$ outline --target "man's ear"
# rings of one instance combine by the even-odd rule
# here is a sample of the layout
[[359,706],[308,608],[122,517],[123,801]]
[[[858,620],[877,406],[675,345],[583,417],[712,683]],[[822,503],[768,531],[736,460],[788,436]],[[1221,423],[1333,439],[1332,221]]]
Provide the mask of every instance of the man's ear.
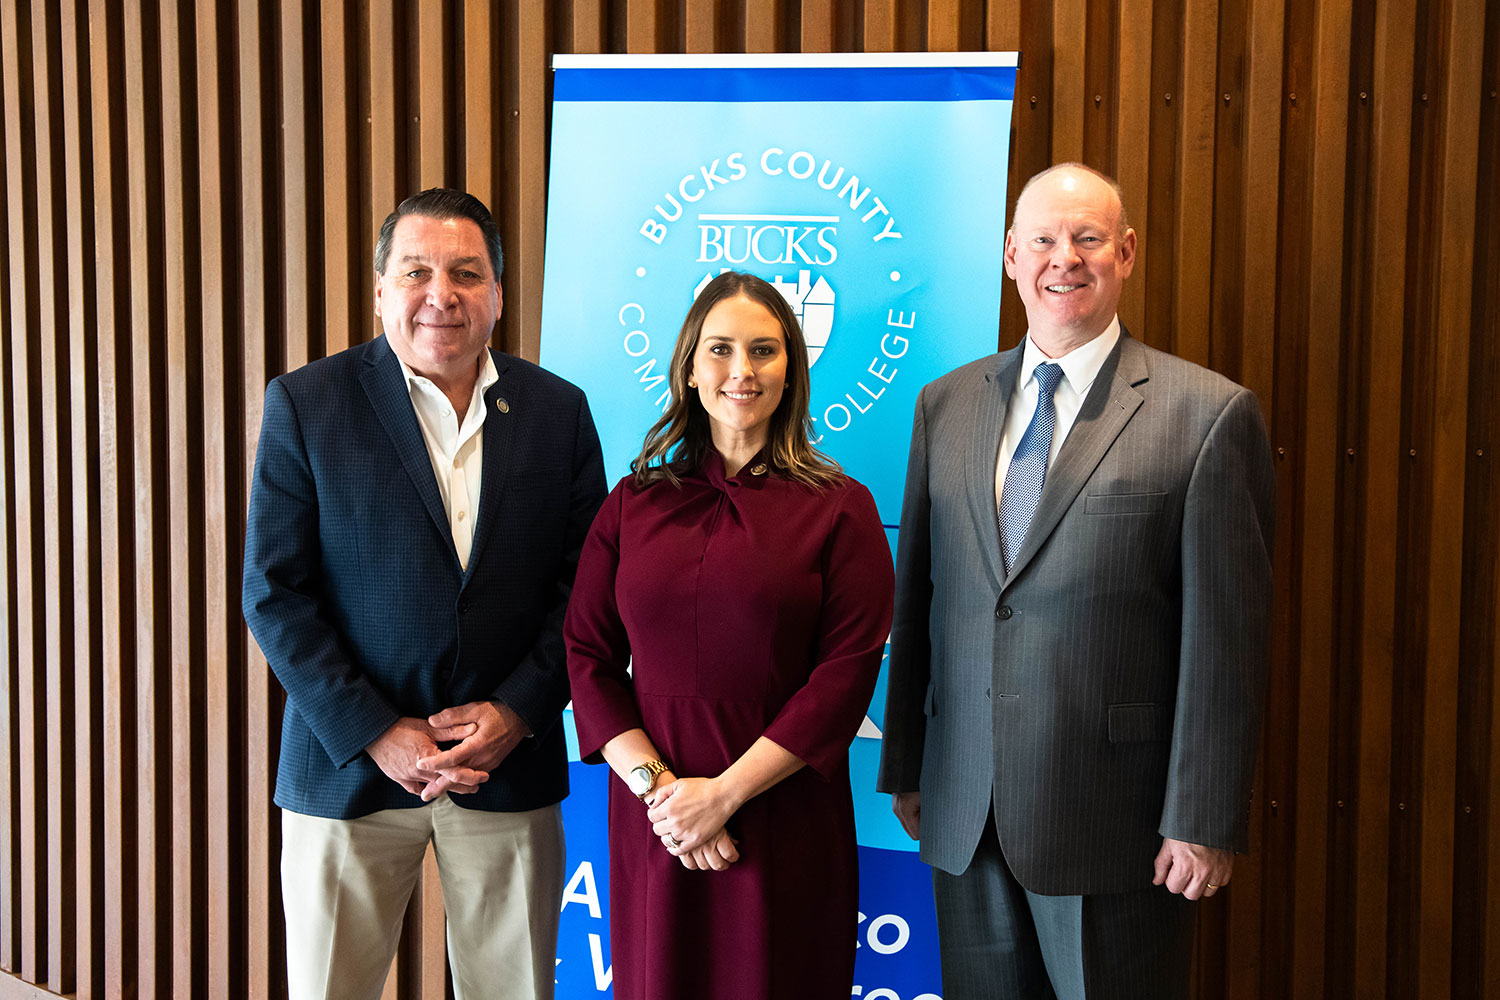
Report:
[[377,270],[374,274],[374,312],[376,316],[381,316],[382,276]]
[[1016,251],[1013,230],[1008,230],[1006,234],[1003,255],[1004,265],[1007,276],[1015,281],[1016,271],[1015,255]]
[[1132,271],[1136,259],[1137,243],[1137,236],[1134,228],[1127,228],[1121,243],[1120,249],[1122,278],[1128,278]]

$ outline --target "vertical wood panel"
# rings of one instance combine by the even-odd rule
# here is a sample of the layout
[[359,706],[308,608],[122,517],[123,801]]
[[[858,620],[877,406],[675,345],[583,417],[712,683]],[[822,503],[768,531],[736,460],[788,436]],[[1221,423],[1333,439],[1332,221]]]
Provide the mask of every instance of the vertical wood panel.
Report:
[[[1363,598],[1361,612],[1363,661],[1360,712],[1360,776],[1357,800],[1357,855],[1355,889],[1353,985],[1359,995],[1382,996],[1386,985],[1387,949],[1391,755],[1388,735],[1392,718],[1398,552],[1392,527],[1398,518],[1402,455],[1401,410],[1391,403],[1401,398],[1403,315],[1407,286],[1403,254],[1374,254],[1367,259],[1370,273],[1369,400],[1361,450],[1366,456]],[[1374,50],[1371,230],[1392,235],[1395,246],[1406,242],[1411,126],[1410,107],[1413,66],[1414,2],[1390,2],[1376,9]]]
[[494,46],[495,24],[489,4],[465,4],[463,29],[465,45],[462,57],[464,88],[461,135],[465,154],[461,186],[479,197],[488,205],[493,205],[496,186],[495,169],[498,104],[495,81],[497,71]]
[[1474,24],[1484,22],[1480,3],[1455,0],[1448,8],[1444,34],[1448,57],[1440,110],[1441,140],[1436,219],[1444,236],[1438,245],[1433,336],[1433,438],[1431,444],[1430,560],[1425,581],[1428,599],[1421,831],[1422,845],[1418,979],[1423,994],[1434,995],[1451,988],[1453,920],[1452,864],[1454,839],[1457,707],[1463,537],[1454,527],[1463,523],[1471,290],[1446,277],[1472,267],[1474,243],[1473,216],[1477,153],[1477,82],[1481,76],[1484,34]]
[[779,50],[781,34],[784,29],[784,13],[782,9],[782,0],[745,0],[745,52],[774,52]]
[[[1267,291],[1275,286],[1277,267],[1275,249],[1279,241],[1277,204],[1280,194],[1281,106],[1284,0],[1250,0],[1246,13],[1243,163],[1243,215],[1240,379],[1258,396],[1269,424],[1273,406],[1273,376],[1277,344],[1276,301]],[[1267,905],[1267,885],[1278,879],[1279,872],[1268,868],[1262,842],[1262,822],[1252,822],[1252,859],[1236,877],[1237,890],[1232,901],[1226,932],[1231,943],[1225,972],[1226,994],[1234,1000],[1254,1000],[1261,995],[1266,941],[1258,931]],[[1263,739],[1257,781],[1257,800],[1263,801],[1268,764],[1268,741]],[[1278,518],[1279,534],[1287,535],[1285,507]]]
[[567,6],[571,21],[559,41],[559,51],[583,54],[596,54],[605,51],[605,29],[604,0],[574,0]]
[[[523,5],[502,31],[504,57],[501,62],[504,79],[501,89],[509,115],[502,119],[502,145],[513,168],[508,173],[500,201],[498,220],[508,251],[504,288],[503,341],[507,350],[534,362],[539,357],[543,250],[545,245],[544,210],[546,195],[547,74],[551,71],[546,51],[546,23],[540,5]],[[654,7],[647,20],[655,31]]]
[[869,0],[864,9],[864,25],[863,52],[890,52],[896,48],[896,0]]
[[445,108],[452,106],[445,85],[448,53],[446,23],[446,4],[441,0],[423,0],[417,8],[418,18],[415,29],[417,66],[415,85],[416,132],[418,137],[415,147],[418,160],[414,191],[450,184],[448,166],[446,162],[447,142]]
[[[1153,0],[1120,0],[1116,30],[1119,38],[1116,116],[1118,124],[1116,148],[1113,152],[1113,173],[1123,192],[1131,225],[1137,232],[1138,248],[1149,242],[1148,212],[1148,159],[1140,154],[1141,137],[1149,135],[1150,121]],[[1128,330],[1144,329],[1144,302],[1147,274],[1145,254],[1138,254],[1131,280],[1126,283],[1119,306],[1120,319]]]
[[833,0],[802,0],[800,8],[800,52],[830,52],[832,48],[835,25],[835,13]]
[[[18,663],[15,646],[16,586],[8,585],[0,613],[0,756],[0,871],[0,968],[14,968],[19,950],[18,884],[20,864],[17,791],[19,784],[17,725]],[[12,432],[9,417],[11,411],[8,372],[13,328],[9,322],[11,291],[9,282],[0,282],[0,318],[5,334],[0,340],[0,431],[4,436],[0,460],[0,562],[9,583],[17,573],[12,559],[14,530]],[[5,101],[4,115],[8,118],[10,105],[16,103],[11,96],[9,65],[0,44],[0,99]],[[9,247],[9,205],[0,203],[0,224],[5,235],[0,241],[0,257],[6,274],[10,274]],[[4,172],[8,192],[9,153],[7,142],[0,140],[0,172]]]
[[[1339,474],[1338,394],[1343,295],[1339,282],[1321,279],[1342,274],[1344,262],[1340,245],[1324,246],[1318,236],[1345,232],[1345,128],[1350,10],[1345,0],[1323,0],[1317,11],[1314,65],[1313,133],[1317,138],[1311,150],[1311,212],[1305,238],[1318,243],[1315,274],[1308,282],[1302,513],[1301,587],[1303,595],[1320,595],[1325,602],[1335,592],[1335,499]],[[1324,991],[1323,971],[1328,851],[1328,811],[1332,665],[1334,658],[1334,613],[1306,614],[1301,621],[1301,663],[1314,669],[1302,669],[1298,703],[1298,768],[1295,821],[1297,860],[1295,872],[1293,982],[1301,995],[1315,995]]]
[[[9,369],[13,326],[10,322],[11,289],[9,282],[0,282],[0,321],[5,333],[0,339],[0,433],[5,436],[0,449],[0,565],[7,577],[5,600],[0,605],[0,968],[14,969],[19,951],[18,879],[21,862],[18,822],[19,757],[17,725],[19,664],[14,643],[17,587],[10,583],[16,575],[12,541],[14,530],[12,431],[10,421],[10,380],[4,376]],[[7,120],[13,103],[9,63],[0,44],[0,100],[5,101],[4,115]],[[0,203],[0,223],[5,237],[0,240],[0,258],[5,274],[10,274],[9,205]],[[0,172],[5,176],[8,193],[9,159],[8,143],[0,139]]]
[[169,842],[172,932],[167,935],[171,958],[170,995],[186,1000],[195,994],[195,964],[205,954],[195,880],[199,852],[195,834],[195,808],[201,809],[201,782],[197,780],[202,754],[194,743],[202,724],[195,705],[200,688],[193,670],[196,614],[193,600],[203,585],[195,569],[192,535],[199,527],[189,460],[193,429],[190,396],[198,374],[190,360],[188,265],[188,187],[197,183],[185,173],[186,111],[190,100],[182,73],[184,33],[176,0],[161,0],[155,54],[148,36],[146,59],[156,58],[161,68],[162,162],[161,216],[163,221],[164,325],[166,375],[167,481],[179,485],[165,497],[172,530],[168,540],[169,678],[170,723],[166,725],[171,759],[163,764],[174,792],[163,804],[171,819]]
[[[310,148],[307,110],[311,96],[305,71],[317,47],[308,44],[303,32],[304,6],[301,0],[283,0],[279,5],[278,41],[280,49],[277,61],[280,67],[279,112],[281,131],[279,200],[281,204],[280,253],[284,276],[281,292],[286,370],[293,370],[322,355],[322,303],[313,297],[311,275],[316,261],[309,218],[309,196],[313,187],[309,161],[317,158],[316,148]],[[428,144],[424,124],[424,156]]]
[[[1180,120],[1177,177],[1176,282],[1179,289],[1212,289],[1212,228],[1214,177],[1216,74],[1218,15],[1216,0],[1186,0],[1182,41],[1182,83],[1178,101]],[[1171,340],[1173,352],[1204,366],[1210,364],[1210,296],[1206,294],[1178,294]]]
[[100,519],[97,500],[96,454],[98,437],[92,387],[97,365],[92,229],[88,215],[92,173],[87,114],[88,85],[86,20],[79,18],[79,0],[64,0],[60,7],[62,85],[66,198],[67,272],[71,277],[68,299],[69,378],[67,394],[71,410],[69,451],[72,461],[72,625],[75,635],[72,705],[59,698],[59,727],[72,742],[74,803],[74,889],[75,935],[71,955],[56,958],[61,975],[72,974],[72,986],[80,1000],[91,1000],[102,990],[102,912],[100,908],[102,857],[100,774],[97,763],[101,722],[100,712],[96,573]]
[[[45,889],[42,883],[46,873],[45,800],[44,690],[38,683],[38,666],[44,668],[45,649],[39,649],[43,593],[38,593],[39,516],[38,441],[32,418],[35,342],[30,335],[10,339],[13,477],[15,520],[16,674],[14,721],[19,772],[14,787],[19,803],[17,840],[22,863],[12,886],[17,887],[19,952],[11,957],[26,978],[35,982],[45,971]],[[5,110],[7,186],[9,197],[9,255],[12,265],[31,260],[35,246],[35,199],[26,193],[34,181],[34,154],[29,113],[34,106],[29,47],[23,48],[20,40],[29,36],[29,20],[17,6],[0,14],[0,47],[5,63],[5,92],[14,97]],[[28,268],[23,284],[10,287],[10,330],[18,332],[34,328],[35,266]]]
[[127,259],[124,227],[115,222],[123,208],[125,136],[120,99],[123,91],[118,11],[108,0],[89,0],[89,51],[93,149],[94,254],[98,310],[98,370],[95,394],[99,413],[100,547],[100,620],[115,623],[103,630],[101,652],[102,739],[101,745],[104,834],[102,883],[104,950],[100,960],[106,998],[122,997],[124,984],[135,982],[135,964],[133,851],[126,849],[127,830],[133,826],[134,777],[131,702],[133,689],[126,664],[133,648],[134,606],[123,577],[132,560],[129,470],[120,450],[128,402],[128,361],[124,344],[128,329],[123,278],[114,264]]
[[[260,423],[264,386],[276,371],[268,351],[267,334],[272,315],[265,294],[269,268],[267,258],[274,238],[267,233],[266,148],[262,130],[264,85],[261,54],[262,32],[257,5],[244,3],[236,8],[237,132],[238,220],[238,281],[240,324],[240,404],[244,411],[243,466],[238,471],[241,498],[247,497]],[[242,632],[248,648],[246,670],[246,825],[252,833],[246,844],[247,883],[246,950],[248,993],[254,997],[278,996],[283,990],[284,938],[278,885],[279,815],[271,803],[280,706],[275,681],[252,639]]]
[[206,664],[204,718],[207,899],[198,902],[206,911],[206,980],[208,996],[229,997],[244,989],[243,930],[244,879],[240,765],[244,731],[238,712],[244,707],[238,691],[242,678],[235,550],[239,543],[237,469],[230,447],[238,427],[239,393],[226,353],[226,288],[215,276],[226,274],[224,124],[221,116],[220,51],[222,41],[216,0],[196,0],[194,41],[197,108],[198,204],[202,273],[210,277],[200,287],[202,434],[195,447],[201,454],[204,488],[204,660]]
[[1082,161],[1084,156],[1084,88],[1087,39],[1087,0],[1053,0],[1052,67],[1052,85],[1051,158],[1053,162]]
[[124,15],[126,129],[132,155],[128,162],[128,229],[132,255],[157,262],[154,268],[131,268],[129,288],[129,364],[131,395],[127,441],[133,473],[134,541],[135,648],[136,818],[137,901],[136,928],[139,985],[142,995],[163,996],[170,991],[170,839],[162,832],[170,813],[170,799],[162,793],[171,758],[162,743],[171,733],[163,724],[159,704],[171,687],[155,664],[170,662],[165,651],[163,592],[167,567],[160,561],[158,523],[169,494],[158,487],[160,459],[155,443],[160,417],[158,364],[162,325],[161,204],[160,63],[155,51],[158,27],[151,5],[126,6]]
[[55,5],[32,11],[31,38],[18,41],[31,46],[37,226],[34,258],[37,284],[42,483],[43,621],[45,672],[38,712],[44,726],[44,825],[46,848],[43,945],[39,945],[46,984],[56,993],[72,989],[74,936],[73,779],[72,743],[62,728],[64,706],[72,703],[72,525],[64,516],[64,497],[71,497],[70,462],[64,462],[70,435],[67,385],[69,356],[66,329],[65,241],[67,233],[61,186],[59,39]]
[[[323,311],[323,335],[326,352],[332,354],[364,339],[355,329],[360,312],[355,291],[362,287],[360,264],[365,256],[357,246],[360,183],[356,172],[358,143],[351,144],[357,101],[358,83],[355,66],[358,43],[353,43],[353,27],[347,2],[322,4],[320,29],[321,145],[318,158],[322,165],[322,239],[323,243],[322,296],[327,303]],[[485,5],[469,5],[470,10]]]
[[683,26],[685,43],[684,50],[690,53],[704,53],[716,51],[718,42],[720,21],[719,5],[717,0],[686,0],[683,15]]

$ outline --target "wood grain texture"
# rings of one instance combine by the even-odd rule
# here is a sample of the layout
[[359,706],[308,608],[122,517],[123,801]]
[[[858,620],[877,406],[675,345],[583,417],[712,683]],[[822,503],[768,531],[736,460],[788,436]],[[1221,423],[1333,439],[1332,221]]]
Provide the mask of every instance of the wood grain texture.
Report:
[[[1008,193],[1054,160],[1082,158],[1119,178],[1141,249],[1120,313],[1141,338],[1223,371],[1256,391],[1270,426],[1278,483],[1274,652],[1249,856],[1238,860],[1233,887],[1200,911],[1197,998],[1487,996],[1500,993],[1500,625],[1500,401],[1500,254],[1487,237],[1500,223],[1500,0],[1315,0],[522,0],[507,4],[333,0],[224,5],[208,0],[15,0],[0,7],[0,258],[0,561],[6,580],[0,651],[0,995],[283,997],[279,813],[271,803],[283,695],[238,614],[244,509],[269,377],[374,335],[369,260],[377,227],[400,199],[430,184],[465,186],[494,208],[507,251],[499,345],[533,360],[539,355],[552,53],[1020,50]],[[447,995],[441,895],[429,863],[386,988],[390,1000]],[[1009,346],[1026,330],[1019,300],[1007,282],[996,340]]]
[[97,366],[96,313],[91,217],[86,199],[92,184],[92,160],[89,130],[87,24],[78,0],[65,0],[59,7],[65,195],[65,232],[75,235],[66,241],[67,306],[69,355],[66,396],[70,413],[68,452],[73,457],[71,506],[73,671],[71,704],[61,698],[49,698],[49,725],[53,725],[53,701],[57,702],[56,725],[73,747],[73,898],[75,933],[67,954],[48,959],[56,976],[73,976],[59,981],[83,1000],[90,1000],[102,991],[102,799],[98,749],[101,713],[97,574],[100,522],[97,500],[97,412],[91,388]]
[[[231,291],[213,277],[200,283],[197,321],[201,331],[202,426],[206,431],[191,445],[203,470],[203,523],[204,661],[221,667],[204,672],[204,878],[208,886],[220,888],[199,901],[204,914],[206,992],[212,996],[231,996],[244,989],[244,858],[243,757],[243,659],[240,652],[236,545],[240,537],[239,469],[235,454],[241,397],[228,356],[228,333],[235,321],[230,314]],[[226,89],[221,83],[221,62],[226,62],[218,4],[211,0],[197,0],[194,12],[194,83],[198,124],[196,136],[199,236],[199,255],[205,276],[225,275],[227,261],[227,168],[225,111]]]

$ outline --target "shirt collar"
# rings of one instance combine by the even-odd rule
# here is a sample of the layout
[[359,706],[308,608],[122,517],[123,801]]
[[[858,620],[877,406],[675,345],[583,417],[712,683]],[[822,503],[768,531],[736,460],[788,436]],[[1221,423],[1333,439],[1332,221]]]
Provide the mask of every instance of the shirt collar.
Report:
[[[494,383],[498,381],[498,374],[491,351],[487,347],[482,353],[482,362],[474,393],[481,398]],[[434,382],[426,377],[416,373],[397,355],[397,359],[404,377],[409,393],[414,390],[439,392]]]
[[1117,314],[1100,335],[1059,358],[1048,358],[1034,343],[1029,332],[1024,342],[1020,387],[1024,388],[1034,377],[1035,368],[1041,363],[1057,363],[1063,370],[1064,376],[1075,393],[1082,398],[1087,392],[1120,337],[1120,325]]

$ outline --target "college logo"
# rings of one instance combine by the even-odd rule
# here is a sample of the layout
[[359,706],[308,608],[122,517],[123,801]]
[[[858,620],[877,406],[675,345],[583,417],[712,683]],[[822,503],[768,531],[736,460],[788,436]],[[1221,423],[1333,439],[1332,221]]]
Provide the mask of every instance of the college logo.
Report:
[[[897,378],[917,318],[891,306],[882,325],[841,323],[840,296],[899,298],[905,280],[894,258],[871,267],[871,249],[895,248],[904,237],[892,207],[853,170],[806,150],[787,152],[774,144],[751,155],[739,150],[666,176],[677,178],[639,219],[635,277],[680,286],[679,311],[663,324],[651,322],[644,295],[620,306],[622,361],[656,407],[664,409],[671,400],[666,374],[672,345],[663,334],[673,333],[692,301],[716,275],[730,269],[744,270],[768,281],[784,296],[801,324],[811,365],[826,357],[838,359],[833,369],[820,369],[814,382],[813,415],[818,443],[850,429],[875,409]],[[847,239],[865,244],[855,255],[840,252]]]

